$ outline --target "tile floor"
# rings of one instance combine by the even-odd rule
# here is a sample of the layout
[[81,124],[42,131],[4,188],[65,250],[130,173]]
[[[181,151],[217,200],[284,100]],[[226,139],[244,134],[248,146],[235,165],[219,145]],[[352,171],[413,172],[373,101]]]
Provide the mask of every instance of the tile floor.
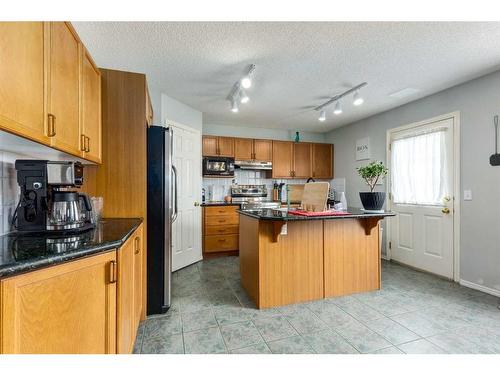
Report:
[[383,288],[379,291],[261,310],[256,309],[240,284],[238,257],[224,257],[201,262],[173,273],[173,301],[171,309],[164,315],[150,317],[140,326],[134,352],[146,354],[159,353],[234,353],[242,354],[259,353],[372,353],[377,354],[430,353],[500,353],[500,312],[497,298],[436,277],[384,261],[382,265]]

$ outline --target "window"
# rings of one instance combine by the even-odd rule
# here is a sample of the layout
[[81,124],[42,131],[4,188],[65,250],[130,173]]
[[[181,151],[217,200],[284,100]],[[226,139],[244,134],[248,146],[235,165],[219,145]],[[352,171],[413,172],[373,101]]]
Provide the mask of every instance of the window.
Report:
[[447,177],[445,136],[446,128],[440,128],[424,133],[419,133],[393,140],[391,147],[391,188],[394,203],[407,204],[438,205],[442,205],[444,196],[448,195]]

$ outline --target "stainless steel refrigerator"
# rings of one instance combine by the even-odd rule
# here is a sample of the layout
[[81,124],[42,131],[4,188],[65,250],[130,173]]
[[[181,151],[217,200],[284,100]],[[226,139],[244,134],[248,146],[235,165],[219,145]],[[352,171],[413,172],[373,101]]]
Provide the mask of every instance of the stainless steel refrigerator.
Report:
[[177,173],[172,161],[173,141],[173,129],[159,126],[152,126],[148,128],[147,139],[147,244],[148,251],[147,256],[147,315],[166,313],[171,304],[172,266],[172,224],[177,216]]

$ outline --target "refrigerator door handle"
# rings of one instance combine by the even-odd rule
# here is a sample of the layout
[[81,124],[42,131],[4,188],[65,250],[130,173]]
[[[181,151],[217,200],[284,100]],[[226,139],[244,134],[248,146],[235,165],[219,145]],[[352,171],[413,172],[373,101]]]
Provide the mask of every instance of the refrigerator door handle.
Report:
[[174,211],[172,217],[172,223],[177,219],[178,213],[178,188],[177,171],[176,167],[173,165],[172,164],[172,169],[174,177]]

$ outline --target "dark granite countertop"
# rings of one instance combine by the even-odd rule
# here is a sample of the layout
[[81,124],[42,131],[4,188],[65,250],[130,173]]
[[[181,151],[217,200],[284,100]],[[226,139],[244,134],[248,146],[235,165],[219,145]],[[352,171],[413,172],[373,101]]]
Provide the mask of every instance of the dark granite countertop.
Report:
[[201,206],[240,206],[240,203],[229,203],[222,201],[209,201],[201,203]]
[[105,219],[98,224],[96,228],[80,234],[66,235],[57,235],[42,233],[30,234],[15,232],[0,236],[0,278],[10,276],[69,261],[75,259],[108,251],[120,247],[138,227],[142,223],[142,219],[136,218]]
[[320,220],[340,219],[357,218],[385,217],[390,216],[395,216],[395,212],[387,211],[374,213],[365,211],[359,208],[349,207],[347,211],[349,214],[345,215],[323,216],[319,216],[309,217],[290,214],[286,211],[282,211],[273,209],[265,209],[248,211],[238,210],[240,214],[255,218],[261,220],[288,221]]

